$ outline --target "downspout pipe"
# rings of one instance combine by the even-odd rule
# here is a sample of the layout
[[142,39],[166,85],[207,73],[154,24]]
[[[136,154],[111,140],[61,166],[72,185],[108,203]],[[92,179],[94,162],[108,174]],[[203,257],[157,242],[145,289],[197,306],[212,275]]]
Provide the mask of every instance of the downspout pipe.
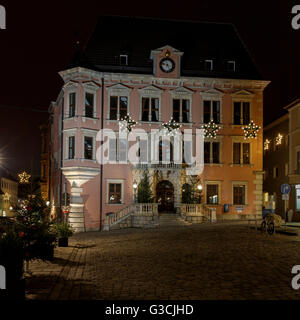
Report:
[[59,198],[60,218],[62,218],[62,184],[63,182],[62,183],[63,174],[62,176],[63,160],[63,141],[64,123],[64,99],[63,99],[61,115],[61,149],[60,166],[60,196]]
[[[101,151],[101,155],[100,172],[100,202],[99,206],[100,212],[100,225],[99,229],[101,232],[102,228],[103,210],[103,154]],[[101,82],[101,114],[100,123],[101,137],[100,146],[102,146],[103,142],[103,128],[104,120],[103,122],[104,114],[104,79],[102,75]]]

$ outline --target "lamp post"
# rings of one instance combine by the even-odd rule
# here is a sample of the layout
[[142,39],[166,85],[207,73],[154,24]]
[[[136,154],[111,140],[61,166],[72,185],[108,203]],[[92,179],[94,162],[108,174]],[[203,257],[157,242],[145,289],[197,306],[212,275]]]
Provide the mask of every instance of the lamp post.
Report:
[[203,188],[201,184],[198,184],[197,188],[199,192],[199,203],[201,203],[201,192]]
[[135,204],[137,199],[136,198],[137,185],[138,186],[136,181],[134,180],[133,184],[134,194],[134,202]]

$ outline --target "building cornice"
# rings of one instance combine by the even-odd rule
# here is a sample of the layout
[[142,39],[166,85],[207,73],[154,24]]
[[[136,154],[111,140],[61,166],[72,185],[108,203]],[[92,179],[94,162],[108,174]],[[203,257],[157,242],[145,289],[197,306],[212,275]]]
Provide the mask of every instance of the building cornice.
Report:
[[263,130],[266,131],[267,131],[283,122],[287,120],[288,120],[289,116],[288,112],[287,114],[286,114],[275,120],[269,124],[264,127]]

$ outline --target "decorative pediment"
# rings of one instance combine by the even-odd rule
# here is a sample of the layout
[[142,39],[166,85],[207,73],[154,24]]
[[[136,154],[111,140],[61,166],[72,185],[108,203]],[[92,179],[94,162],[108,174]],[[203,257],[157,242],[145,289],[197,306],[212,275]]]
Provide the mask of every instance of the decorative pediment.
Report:
[[161,94],[163,90],[160,88],[153,85],[151,85],[144,87],[137,90],[142,94],[151,95],[157,95]]
[[243,89],[241,90],[239,90],[231,94],[233,98],[246,98],[250,99],[253,98],[254,94],[251,92],[247,90]]
[[182,56],[184,53],[173,47],[169,45],[165,45],[165,46],[155,49],[151,51],[150,59],[153,59],[153,55],[163,52],[164,50],[168,50],[173,52],[174,55],[177,55]]
[[215,97],[219,98],[223,96],[224,94],[224,92],[218,89],[214,88],[201,92],[200,93],[202,97],[211,98],[217,98]]
[[176,88],[172,90],[170,90],[170,92],[173,96],[177,95],[175,96],[185,96],[192,95],[194,91],[185,87],[181,86],[181,87]]
[[76,90],[79,84],[79,83],[71,80],[69,81],[63,86],[63,90],[67,91],[71,91]]
[[120,94],[124,94],[128,95],[132,89],[132,88],[126,86],[120,83],[116,84],[106,88],[109,92],[110,94],[114,94],[118,95]]
[[98,91],[97,90],[99,89],[99,85],[97,84],[93,81],[85,81],[87,82],[83,82],[82,85],[86,90]]

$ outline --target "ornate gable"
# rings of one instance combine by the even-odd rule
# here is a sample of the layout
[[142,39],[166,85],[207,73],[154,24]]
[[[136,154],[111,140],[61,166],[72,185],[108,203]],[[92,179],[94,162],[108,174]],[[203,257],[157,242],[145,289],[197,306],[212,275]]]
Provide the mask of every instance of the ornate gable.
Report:
[[77,87],[78,87],[79,83],[72,80],[68,81],[63,87],[63,90],[68,91],[76,91]]
[[210,99],[215,98],[221,98],[224,94],[224,92],[218,89],[214,88],[204,91],[200,92],[200,95],[204,98]]
[[144,87],[137,90],[142,94],[151,95],[160,95],[163,91],[164,90],[160,88],[153,85],[151,85]]
[[172,90],[170,90],[170,93],[174,96],[188,96],[192,95],[194,91],[188,88],[181,86],[179,87],[178,87]]
[[247,90],[243,89],[241,90],[239,90],[231,94],[233,98],[241,98],[252,99],[254,95],[253,93]]
[[132,89],[133,88],[131,88],[120,83],[119,83],[117,84],[116,84],[106,88],[111,95],[115,94],[116,95],[123,95],[121,94],[129,95]]

